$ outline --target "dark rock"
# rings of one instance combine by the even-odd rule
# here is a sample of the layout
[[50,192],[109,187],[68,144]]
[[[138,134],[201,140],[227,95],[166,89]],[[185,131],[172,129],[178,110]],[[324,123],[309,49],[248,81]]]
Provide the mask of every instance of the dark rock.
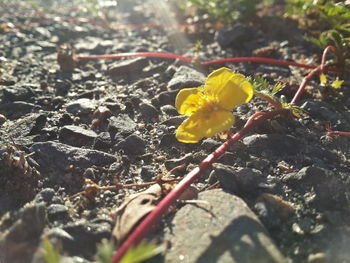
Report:
[[182,115],[178,116],[170,117],[170,118],[166,120],[161,123],[162,124],[169,126],[176,126],[176,127],[180,125],[184,120],[188,118],[188,116]]
[[141,169],[140,176],[141,174],[142,179],[146,181],[150,181],[157,173],[157,172],[153,166],[145,165],[147,166],[143,166]]
[[65,96],[68,92],[71,87],[71,83],[69,81],[65,80],[58,79],[55,84],[54,87],[56,92],[54,93],[58,96]]
[[125,75],[129,75],[136,74],[142,72],[143,69],[148,66],[149,62],[149,60],[145,58],[136,58],[134,59],[127,60],[120,62],[116,62],[111,65],[108,70],[108,74],[114,76]]
[[286,183],[291,186],[295,186],[302,187],[310,186],[318,184],[321,181],[325,180],[326,176],[326,170],[321,168],[312,166],[307,166],[309,167],[304,167],[296,173],[295,172],[286,174],[282,177],[282,181]]
[[82,115],[89,114],[93,112],[97,106],[96,102],[92,100],[85,98],[81,98],[79,99],[71,102],[66,105],[66,109],[68,113],[70,113],[74,115]]
[[213,171],[210,173],[209,180],[212,183],[219,181],[221,186],[223,189],[233,193],[239,193],[239,188],[234,174],[235,172],[233,168],[229,166],[220,163],[216,163],[214,164],[213,165]]
[[148,103],[141,103],[139,106],[139,107],[141,114],[146,121],[149,121],[155,118],[157,118],[159,113],[157,109],[152,105]]
[[23,118],[13,122],[7,122],[4,124],[4,128],[5,128],[7,132],[6,137],[8,136],[14,138],[16,138],[16,142],[19,144],[27,144],[33,142],[32,139],[34,138],[30,135],[33,135],[39,133],[44,126],[46,122],[46,115],[44,114],[32,114],[25,117],[23,117]]
[[42,167],[55,167],[58,169],[63,170],[69,165],[73,165],[82,168],[86,168],[90,167],[94,165],[98,166],[102,166],[110,164],[117,160],[115,156],[99,151],[95,150],[83,149],[56,142],[52,142],[44,142],[34,143],[30,149],[35,153],[36,160],[40,163]]
[[91,258],[96,252],[96,245],[104,238],[109,239],[112,231],[110,223],[104,222],[94,223],[83,220],[70,223],[66,224],[63,228],[69,235],[73,237],[73,242],[69,242],[70,246],[65,247],[70,255],[79,255],[87,258]]
[[164,165],[168,171],[169,171],[174,168],[178,166],[183,164],[187,164],[191,162],[192,160],[192,155],[190,152],[182,157],[177,159],[170,159],[165,161],[164,164]]
[[102,133],[98,134],[94,141],[93,145],[93,149],[104,151],[105,151],[111,148],[112,146],[112,140],[110,134],[107,132],[100,132]]
[[81,127],[72,125],[68,125],[61,128],[61,129],[59,133],[59,141],[66,144],[73,146],[79,147],[84,146],[92,146],[97,135],[94,131],[90,130],[87,130]]
[[194,206],[188,204],[178,210],[171,222],[171,229],[165,235],[165,239],[170,241],[172,247],[165,254],[165,262],[169,263],[182,261],[187,262],[219,262],[231,263],[238,262],[256,262],[263,263],[279,262],[277,263],[287,262],[286,260],[270,238],[267,232],[255,215],[241,199],[235,196],[217,189],[199,193],[198,199],[209,203],[210,207],[199,205]]
[[172,105],[166,104],[168,105],[165,105],[160,108],[162,112],[166,113],[167,115],[174,116],[178,115],[178,112],[176,108]]
[[274,134],[256,134],[254,135],[250,135],[243,139],[243,143],[247,146],[250,152],[255,153],[260,153],[264,156],[274,155],[275,156],[282,156],[295,155],[301,152],[303,148],[303,144],[294,137],[290,135]]
[[110,133],[112,138],[113,138],[116,133],[123,136],[128,135],[129,135],[134,132],[137,126],[137,125],[128,115],[124,114],[121,114],[117,116],[118,117],[112,116],[109,120],[109,124],[107,128],[108,132]]
[[254,168],[258,170],[263,170],[270,165],[270,162],[268,160],[259,158],[258,159],[254,159],[248,162],[247,161],[247,166],[251,168]]
[[272,206],[271,206],[267,203],[262,201],[258,201],[254,206],[254,210],[256,214],[257,214],[259,218],[268,229],[273,229],[281,227],[281,218],[278,216],[277,211],[274,210]]
[[9,226],[6,230],[2,229],[0,233],[0,258],[1,262],[8,262],[25,263],[30,262],[40,240],[40,237],[45,226],[45,206],[41,204],[37,204],[31,205],[25,207],[11,215],[11,219],[9,214],[5,215],[0,221],[5,222],[6,221]]
[[212,151],[219,147],[221,144],[221,143],[213,139],[209,138],[208,138],[204,140],[203,140],[201,144],[201,148],[204,150]]
[[62,115],[59,120],[59,126],[62,126],[69,125],[73,124],[73,119],[70,114],[66,113],[62,114]]
[[218,30],[215,34],[214,39],[218,42],[220,46],[224,48],[231,47],[238,48],[242,47],[243,43],[253,39],[255,37],[255,33],[254,31],[251,27],[241,24],[237,24],[231,29]]
[[[197,87],[203,85],[206,79],[205,75],[203,73],[199,72],[192,68],[183,65],[178,68],[173,77],[169,82],[167,88],[171,90],[177,90],[177,91],[184,88],[190,88]],[[171,103],[166,103],[169,104]]]
[[68,213],[68,208],[65,206],[61,204],[51,204],[51,205],[47,207],[47,215],[50,222],[58,221],[67,220],[69,216]]
[[177,138],[176,140],[175,134],[166,134],[162,135],[160,140],[159,147],[162,148],[166,148],[174,144],[175,143],[177,143]]
[[0,128],[1,126],[1,125],[5,123],[7,120],[7,119],[4,115],[0,114]]
[[[210,177],[215,177],[219,181],[222,188],[233,193],[239,194],[246,193],[256,194],[256,192],[259,187],[259,185],[265,181],[261,172],[255,169],[247,168],[234,168],[230,166],[218,163],[213,165],[213,171],[210,175]],[[213,179],[211,178],[208,180],[213,181]]]
[[3,103],[0,104],[0,114],[2,114],[8,118],[9,119],[17,119],[21,117],[26,114],[30,113],[31,112],[35,109],[41,109],[37,105],[30,103],[18,101],[15,102]]
[[156,97],[157,100],[159,105],[173,105],[175,103],[175,99],[178,92],[178,90],[173,90],[175,91],[164,91],[159,93]]
[[115,147],[116,150],[122,149],[124,152],[126,154],[130,156],[131,155],[141,155],[145,153],[145,150],[146,142],[141,138],[135,134],[132,134],[124,139],[118,143]]
[[35,197],[35,201],[36,203],[45,202],[50,202],[54,196],[55,194],[55,190],[51,188],[45,188],[39,192]]
[[342,115],[336,111],[334,107],[331,106],[331,105],[324,101],[313,101],[309,100],[305,102],[304,102],[302,106],[301,107],[310,113],[312,117],[327,121],[336,120],[340,120],[342,119]]
[[31,85],[25,85],[27,86],[16,87],[18,86],[3,89],[3,97],[4,101],[26,101],[35,96],[35,94]]

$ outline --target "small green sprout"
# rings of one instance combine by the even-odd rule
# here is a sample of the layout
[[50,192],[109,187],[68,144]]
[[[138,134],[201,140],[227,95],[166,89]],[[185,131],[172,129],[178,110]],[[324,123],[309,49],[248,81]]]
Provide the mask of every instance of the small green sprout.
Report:
[[148,243],[143,241],[138,245],[128,250],[122,259],[121,259],[120,263],[139,263],[151,258],[161,253],[165,250],[165,246],[163,245],[156,245],[155,241],[148,242]]
[[44,237],[43,240],[43,248],[42,255],[45,261],[45,263],[60,263],[60,250],[59,246],[55,246],[55,248],[53,245],[48,238],[49,237]]

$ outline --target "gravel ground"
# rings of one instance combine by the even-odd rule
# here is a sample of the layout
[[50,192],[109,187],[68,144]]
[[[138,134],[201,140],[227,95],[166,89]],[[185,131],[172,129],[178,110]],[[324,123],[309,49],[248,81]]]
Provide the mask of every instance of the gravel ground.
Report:
[[[144,28],[113,30],[89,23],[82,23],[54,20],[29,23],[30,19],[43,20],[44,14],[30,12],[22,5],[0,9],[0,24],[11,23],[20,27],[3,27],[0,37],[1,82],[0,80],[0,263],[41,262],[41,237],[46,236],[55,244],[59,243],[66,262],[95,262],[96,246],[103,239],[111,239],[115,221],[111,213],[117,210],[127,197],[145,188],[134,187],[129,189],[99,191],[95,197],[87,195],[74,195],[84,190],[88,179],[101,186],[150,182],[181,164],[186,164],[173,175],[181,178],[225,140],[218,137],[203,140],[196,144],[184,144],[176,140],[175,131],[184,118],[178,114],[174,105],[175,96],[180,89],[202,85],[208,74],[221,65],[205,68],[172,59],[149,58],[134,58],[115,60],[80,60],[72,71],[63,72],[57,63],[57,47],[68,42],[78,55],[91,55],[130,52],[168,52],[193,56],[196,40],[203,40],[200,58],[207,60],[237,56],[252,56],[268,46],[270,58],[318,63],[321,52],[304,40],[303,33],[294,22],[275,17],[265,17],[249,25],[238,24],[227,30],[218,31],[200,28],[206,19],[201,17],[192,33],[170,28]],[[307,114],[299,119],[277,119],[267,122],[233,146],[193,186],[201,192],[194,198],[203,202],[176,206],[152,232],[151,237],[168,244],[167,250],[151,262],[333,262],[350,262],[349,244],[350,240],[350,168],[350,138],[346,136],[325,137],[325,124],[331,123],[333,130],[350,131],[350,92],[347,84],[334,92],[325,94],[315,77],[309,84],[300,104]],[[238,63],[224,65],[246,75],[259,75],[274,83],[280,80],[287,85],[281,93],[289,102],[307,70],[261,64]],[[115,24],[158,23],[166,16],[147,1],[121,1],[115,11]],[[270,107],[258,97],[234,110],[237,122],[232,132],[238,131],[252,114]],[[45,14],[45,18],[53,18],[66,11],[62,8]],[[79,13],[72,11],[69,17],[79,17]],[[219,181],[217,189],[206,189]]]

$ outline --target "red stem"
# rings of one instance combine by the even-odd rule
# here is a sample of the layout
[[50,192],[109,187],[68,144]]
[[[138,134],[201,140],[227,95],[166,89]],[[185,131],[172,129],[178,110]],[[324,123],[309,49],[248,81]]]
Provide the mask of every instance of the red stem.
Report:
[[[293,66],[297,67],[313,69],[317,67],[316,65],[306,64],[283,60],[272,59],[268,58],[256,57],[237,57],[231,58],[220,59],[204,62],[200,64],[207,66],[217,64],[222,64],[230,62],[233,63],[247,62],[272,64],[284,66]],[[188,62],[193,62],[192,58],[180,55],[170,53],[152,52],[131,52],[129,53],[124,53],[104,55],[95,55],[77,56],[78,59],[86,60],[87,59],[117,59],[129,57],[151,57],[160,58],[179,59]]]
[[[215,151],[209,155],[194,169],[183,178],[169,194],[164,197],[157,206],[136,228],[113,256],[112,263],[116,263],[120,261],[127,250],[136,245],[146,236],[153,225],[160,221],[162,216],[177,199],[187,188],[192,183],[197,179],[198,179],[202,172],[209,168],[229,147],[232,144],[242,138],[255,128],[262,124],[265,121],[279,115],[283,115],[289,113],[289,110],[283,109],[266,113],[257,119],[256,118],[260,113],[254,114],[248,121],[249,125],[246,126],[238,132],[231,136],[229,140],[224,143]],[[254,122],[250,120],[254,118]]]
[[331,51],[335,54],[336,52],[336,48],[332,46],[328,46],[324,49],[321,62],[321,72],[325,72],[324,71],[326,60],[327,53]]
[[230,58],[220,59],[204,62],[201,64],[205,65],[222,64],[230,62],[233,63],[245,62],[249,62],[262,63],[279,65],[284,66],[293,66],[312,69],[318,67],[314,65],[299,63],[290,61],[274,59],[261,57],[233,57],[235,58]]
[[321,70],[321,66],[318,66],[310,72],[308,74],[302,81],[298,89],[291,102],[291,104],[296,104],[299,100],[300,99],[303,92],[305,88],[307,83],[313,76],[315,74]]
[[340,135],[350,136],[350,132],[338,131],[328,131],[326,134],[327,136],[331,136]]
[[162,58],[177,59],[182,60],[188,62],[192,62],[193,59],[189,57],[184,56],[170,53],[152,52],[131,52],[127,53],[112,54],[106,55],[93,55],[81,56],[77,56],[78,59],[86,60],[87,59],[115,59],[131,57],[149,57]]

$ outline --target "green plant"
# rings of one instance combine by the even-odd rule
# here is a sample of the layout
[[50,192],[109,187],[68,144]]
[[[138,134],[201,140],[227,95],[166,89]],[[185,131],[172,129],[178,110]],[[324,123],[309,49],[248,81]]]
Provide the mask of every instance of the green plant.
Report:
[[60,250],[59,246],[54,247],[53,245],[47,237],[44,237],[43,240],[43,248],[42,255],[46,263],[60,263]]
[[322,32],[316,37],[309,34],[306,38],[311,42],[318,46],[322,49],[329,45],[334,45],[339,50],[345,52],[349,52],[350,34],[350,6],[343,2],[336,3],[335,1],[327,0],[287,0],[286,10],[288,15],[297,19],[300,25],[306,28],[318,29]]
[[207,13],[215,19],[220,22],[227,23],[232,23],[239,19],[243,18],[246,16],[250,16],[255,14],[256,8],[261,1],[255,0],[238,0],[234,1],[230,0],[188,0],[185,4],[181,5],[185,8],[193,7],[199,11],[202,11]]

